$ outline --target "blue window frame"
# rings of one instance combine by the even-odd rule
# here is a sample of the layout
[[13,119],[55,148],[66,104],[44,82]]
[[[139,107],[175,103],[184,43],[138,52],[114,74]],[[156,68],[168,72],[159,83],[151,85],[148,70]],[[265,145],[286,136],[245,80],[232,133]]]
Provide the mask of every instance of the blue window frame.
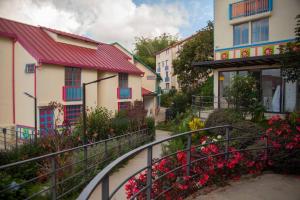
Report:
[[234,45],[248,44],[249,42],[249,24],[248,22],[246,23],[241,24],[237,25],[234,25],[233,28],[233,45],[236,46]]
[[255,43],[255,42],[268,41],[269,39],[269,18],[264,18],[266,19],[263,19],[252,22],[252,42]]

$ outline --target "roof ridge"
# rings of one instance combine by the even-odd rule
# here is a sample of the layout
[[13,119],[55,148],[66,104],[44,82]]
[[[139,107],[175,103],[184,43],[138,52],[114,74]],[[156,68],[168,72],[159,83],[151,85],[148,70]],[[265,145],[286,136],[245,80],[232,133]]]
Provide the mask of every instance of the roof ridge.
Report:
[[2,17],[0,17],[0,20],[4,20],[9,21],[15,23],[24,25],[34,27],[34,28],[38,28],[38,26],[30,24],[23,22],[17,21],[15,20]]

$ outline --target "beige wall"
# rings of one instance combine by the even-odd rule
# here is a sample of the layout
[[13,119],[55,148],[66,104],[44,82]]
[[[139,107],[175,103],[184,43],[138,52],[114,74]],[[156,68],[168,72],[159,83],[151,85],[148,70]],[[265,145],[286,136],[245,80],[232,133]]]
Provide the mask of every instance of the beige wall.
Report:
[[94,49],[97,49],[97,46],[99,45],[91,43],[75,39],[70,37],[59,35],[50,31],[44,30],[51,38],[58,42],[69,44],[82,47]]
[[33,96],[34,96],[34,73],[25,73],[25,68],[26,64],[36,64],[36,60],[21,46],[19,42],[16,42],[15,47],[15,109],[16,125],[23,125],[27,126],[34,127],[34,100],[23,93],[26,92]]
[[[152,92],[155,92],[157,88],[156,85],[157,80],[156,79],[157,75],[150,70],[146,67],[137,61],[135,63],[136,67],[140,69],[140,70],[144,72],[144,76],[142,77],[141,82],[142,87],[147,89],[148,90]],[[147,77],[153,77],[153,76],[155,77],[154,80],[148,80]]]
[[[296,25],[296,21],[295,18],[298,13],[299,15],[300,5],[300,0],[290,0],[286,1],[278,0],[273,0],[273,11],[246,17],[242,17],[231,20],[229,20],[229,10],[228,8],[230,3],[238,2],[240,0],[215,0],[214,4],[215,4],[214,16],[215,20],[214,45],[216,50],[218,49],[229,48],[233,47],[233,25],[246,22],[249,23],[249,45],[251,45],[251,23],[249,22],[262,18],[269,17],[269,40],[261,43],[272,42],[286,40],[295,38],[294,29]],[[255,56],[262,55],[262,47],[259,47],[259,49],[251,48],[251,56]],[[238,51],[235,52],[231,51],[229,53],[229,58],[240,57],[240,52]],[[214,59],[218,60],[221,59],[221,52],[217,52]],[[275,53],[278,53],[278,45],[275,45]]]
[[142,77],[138,75],[133,75],[129,74],[128,79],[128,87],[131,88],[132,88],[132,102],[136,100],[141,101],[142,101],[141,89],[142,87]]
[[[97,87],[98,87],[98,95],[97,93],[98,99],[98,106],[105,107],[109,110],[113,112],[113,113],[117,110],[118,110],[117,98],[118,78],[119,77],[114,77],[114,78],[100,82]],[[98,72],[98,76],[99,80],[101,78],[108,77],[113,75],[117,75],[116,73],[104,72]]]
[[0,127],[12,125],[13,123],[13,104],[12,83],[12,56],[13,42],[12,40],[8,38],[0,37],[0,92]]

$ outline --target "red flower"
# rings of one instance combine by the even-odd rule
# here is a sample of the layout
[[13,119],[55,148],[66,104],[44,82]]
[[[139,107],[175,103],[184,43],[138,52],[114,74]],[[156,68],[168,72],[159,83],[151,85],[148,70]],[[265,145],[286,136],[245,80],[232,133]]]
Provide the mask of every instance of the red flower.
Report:
[[198,183],[202,186],[206,184],[209,178],[209,175],[205,174],[204,175],[204,176],[200,179]]

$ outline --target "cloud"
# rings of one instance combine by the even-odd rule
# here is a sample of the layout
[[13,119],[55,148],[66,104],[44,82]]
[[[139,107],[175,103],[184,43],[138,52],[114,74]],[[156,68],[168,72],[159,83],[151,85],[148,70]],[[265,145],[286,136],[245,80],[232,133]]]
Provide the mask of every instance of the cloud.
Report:
[[[40,25],[65,31],[85,35],[102,42],[119,42],[132,50],[135,37],[143,36],[146,37],[154,37],[166,32],[174,35],[179,33],[180,28],[188,24],[188,14],[184,7],[175,2],[167,3],[163,1],[155,4],[143,4],[137,5],[131,0],[43,0],[0,0],[0,16],[6,18],[36,25]],[[15,8],[12,13],[11,8]]]

